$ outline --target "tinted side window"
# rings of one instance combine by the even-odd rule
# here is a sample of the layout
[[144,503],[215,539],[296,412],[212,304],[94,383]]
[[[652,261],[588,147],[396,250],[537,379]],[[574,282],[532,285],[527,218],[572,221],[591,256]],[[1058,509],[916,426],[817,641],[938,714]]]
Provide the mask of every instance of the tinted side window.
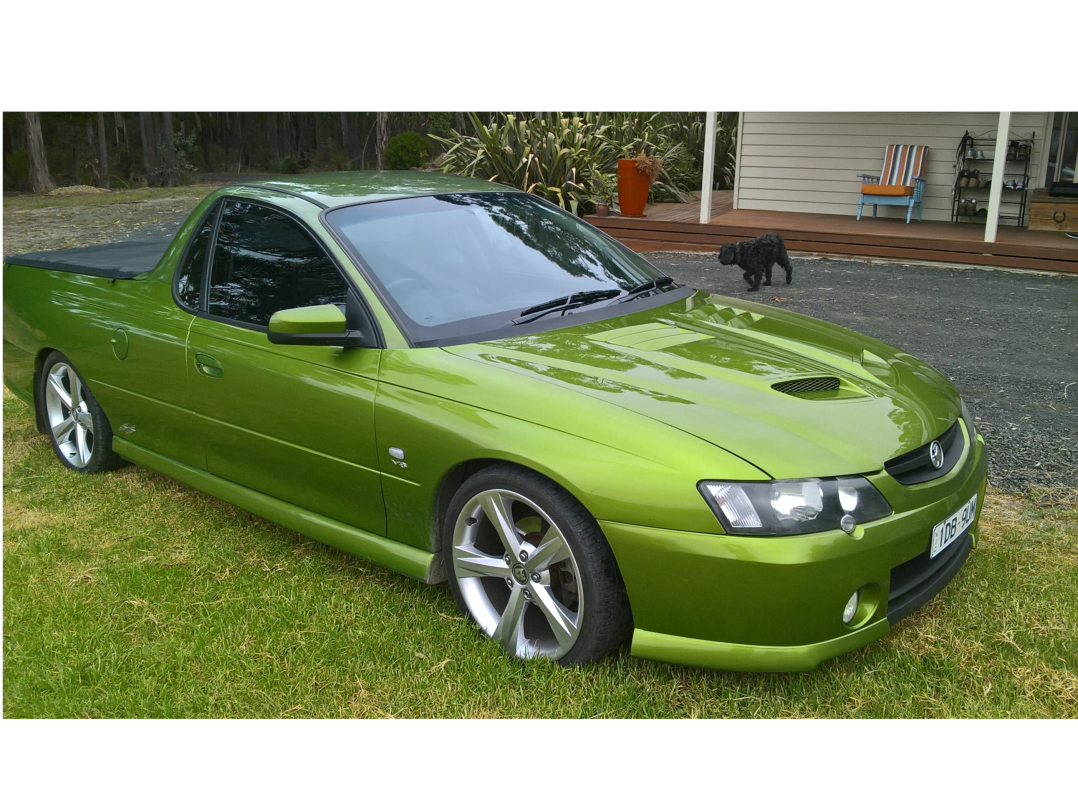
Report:
[[242,322],[265,326],[274,312],[284,309],[324,304],[345,305],[347,292],[346,282],[327,256],[298,223],[288,216],[273,209],[250,203],[228,201],[221,219],[213,257],[208,310],[211,314]]
[[202,281],[208,246],[220,204],[216,204],[208,213],[201,227],[192,237],[192,244],[183,264],[178,270],[177,287],[177,296],[184,305],[192,309],[199,308]]

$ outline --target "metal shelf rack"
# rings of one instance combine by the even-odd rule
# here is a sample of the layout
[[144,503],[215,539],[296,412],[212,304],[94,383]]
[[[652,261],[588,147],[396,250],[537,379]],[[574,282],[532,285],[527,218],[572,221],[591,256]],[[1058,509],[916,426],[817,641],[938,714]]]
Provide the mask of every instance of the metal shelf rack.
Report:
[[[992,171],[996,144],[996,137],[975,137],[967,131],[961,142],[956,164],[956,174],[952,197],[952,222],[985,220],[991,183],[997,181],[991,174],[981,175],[982,168]],[[1024,226],[1030,183],[1030,166],[1033,152],[1035,133],[1030,133],[1028,137],[1009,137],[1003,177],[997,180],[1005,183],[1002,191],[1000,219],[1016,221],[1019,227]]]

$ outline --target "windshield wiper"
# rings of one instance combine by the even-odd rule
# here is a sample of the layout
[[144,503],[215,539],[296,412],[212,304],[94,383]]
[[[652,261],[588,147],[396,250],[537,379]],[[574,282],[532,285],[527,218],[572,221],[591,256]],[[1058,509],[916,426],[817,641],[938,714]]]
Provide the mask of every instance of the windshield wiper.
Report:
[[645,295],[650,292],[657,291],[660,286],[670,285],[675,286],[677,285],[673,279],[667,276],[662,276],[643,282],[629,289],[627,294],[615,302],[619,304],[627,302]]
[[567,296],[557,298],[522,310],[517,318],[511,321],[514,326],[531,322],[551,313],[558,312],[564,313],[569,310],[581,307],[596,302],[620,296],[624,292],[620,289],[602,289],[578,292]]

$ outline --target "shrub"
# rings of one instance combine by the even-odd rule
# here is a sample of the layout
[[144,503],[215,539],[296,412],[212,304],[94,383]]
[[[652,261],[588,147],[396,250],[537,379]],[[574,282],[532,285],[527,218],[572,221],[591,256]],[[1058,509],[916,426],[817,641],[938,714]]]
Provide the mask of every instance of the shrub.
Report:
[[300,172],[301,167],[298,158],[292,154],[285,154],[278,163],[278,171],[283,174],[296,174]]
[[617,193],[617,178],[613,175],[595,172],[590,178],[588,184],[589,196],[590,200],[596,203],[610,204]]
[[452,131],[453,117],[453,112],[432,112],[429,116],[427,129],[428,134],[442,138],[446,138],[450,136]]
[[159,179],[164,178],[171,174],[177,183],[181,179],[189,179],[191,174],[195,172],[196,168],[192,161],[197,149],[197,137],[194,131],[188,133],[182,121],[178,128],[173,131],[173,137],[171,147],[162,135],[158,137],[157,144],[158,164],[154,172]]
[[717,121],[716,134],[715,173],[714,181],[723,189],[731,189],[733,186],[736,164],[737,119],[736,114],[732,116],[724,113],[721,121]]
[[[702,113],[690,112],[688,113],[669,113],[665,114],[674,126],[674,138],[682,144],[692,159],[693,173],[691,180],[682,183],[682,187],[699,188],[701,184],[703,155],[705,136],[705,127]],[[725,189],[732,188],[735,171],[736,157],[737,113],[719,112],[716,118],[715,169],[713,179],[714,187]]]
[[390,138],[387,144],[385,154],[385,165],[388,170],[405,170],[424,165],[428,162],[433,150],[431,142],[424,136],[415,132],[404,132]]
[[512,114],[502,115],[488,126],[474,113],[468,113],[475,135],[454,132],[450,138],[434,138],[448,147],[442,167],[444,171],[491,180],[533,193],[576,213],[587,200],[586,188],[593,175],[616,163],[617,150],[606,135],[608,127],[589,117],[563,117],[555,114],[518,118]]
[[682,142],[679,148],[664,162],[663,167],[672,184],[682,191],[700,189],[702,169],[700,164],[702,160],[695,159],[693,153]]
[[685,147],[676,139],[677,131],[673,123],[667,119],[663,113],[633,112],[615,112],[611,113],[591,113],[596,121],[607,125],[609,137],[617,147],[617,159],[636,159],[641,152],[659,159],[660,165],[658,176],[652,180],[649,195],[650,201],[684,201],[683,187],[671,171],[680,165],[678,157]]
[[[469,113],[472,135],[453,131],[448,137],[433,137],[447,148],[442,168],[446,171],[493,180],[534,193],[577,213],[581,204],[597,200],[595,175],[616,173],[618,159],[635,159],[642,152],[658,173],[651,184],[651,201],[685,201],[684,191],[700,188],[704,130],[701,113],[616,112],[592,113],[573,114],[554,113],[497,115],[488,125],[477,114]],[[716,182],[732,183],[736,128],[724,115],[717,130]]]
[[30,190],[29,179],[29,159],[28,150],[24,147],[15,150],[4,156],[3,165],[3,191],[26,191]]

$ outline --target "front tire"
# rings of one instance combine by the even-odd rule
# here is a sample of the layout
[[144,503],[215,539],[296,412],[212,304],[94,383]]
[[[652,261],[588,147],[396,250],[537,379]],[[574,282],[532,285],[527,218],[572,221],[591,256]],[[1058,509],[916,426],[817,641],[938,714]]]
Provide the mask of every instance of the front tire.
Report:
[[563,665],[586,664],[614,652],[627,640],[632,624],[628,599],[612,553],[596,521],[578,501],[558,485],[536,473],[509,465],[496,465],[479,472],[462,484],[450,503],[442,533],[449,585],[459,608],[511,656],[522,658],[546,657]]
[[110,423],[91,392],[68,358],[59,352],[53,352],[46,359],[42,369],[36,401],[41,409],[47,433],[56,456],[68,468],[78,472],[92,474],[114,469],[123,465],[125,461],[112,451],[112,432]]

